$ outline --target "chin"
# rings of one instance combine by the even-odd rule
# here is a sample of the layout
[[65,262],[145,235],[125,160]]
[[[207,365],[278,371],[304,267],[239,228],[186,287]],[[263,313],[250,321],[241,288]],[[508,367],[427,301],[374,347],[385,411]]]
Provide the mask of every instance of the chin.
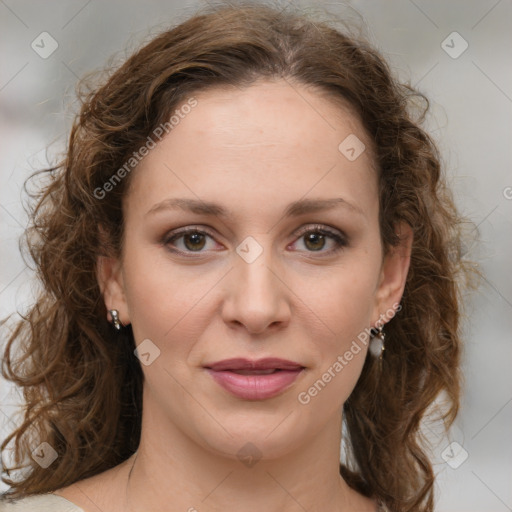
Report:
[[272,414],[266,413],[252,414],[238,412],[230,416],[226,415],[223,424],[229,434],[222,428],[207,432],[198,432],[198,437],[202,445],[210,451],[228,458],[240,460],[245,457],[266,460],[271,460],[280,458],[300,447],[308,436],[304,423],[300,426],[296,423],[297,415],[286,413]]

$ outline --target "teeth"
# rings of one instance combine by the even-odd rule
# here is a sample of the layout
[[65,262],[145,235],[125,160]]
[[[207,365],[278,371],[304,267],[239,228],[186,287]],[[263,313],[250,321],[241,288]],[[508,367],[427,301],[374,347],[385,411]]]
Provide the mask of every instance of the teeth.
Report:
[[243,375],[265,375],[275,373],[273,372],[279,371],[276,369],[270,369],[266,370],[230,370],[234,373],[235,373]]

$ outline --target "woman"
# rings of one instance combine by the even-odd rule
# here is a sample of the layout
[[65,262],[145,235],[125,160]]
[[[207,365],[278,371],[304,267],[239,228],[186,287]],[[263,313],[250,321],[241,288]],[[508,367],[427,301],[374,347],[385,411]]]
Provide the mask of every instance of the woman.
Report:
[[[4,355],[3,375],[24,389],[27,406],[23,424],[3,442],[16,441],[13,470],[30,465],[23,478],[2,477],[10,487],[0,505],[2,511],[42,510],[97,511],[260,510],[433,511],[434,472],[420,437],[420,422],[440,392],[446,395],[442,419],[448,427],[457,414],[459,398],[459,218],[443,179],[436,146],[413,117],[410,100],[424,96],[395,80],[380,55],[363,42],[305,16],[268,7],[243,5],[211,8],[154,38],[85,98],[73,127],[66,158],[48,172],[49,181],[38,199],[28,240],[44,289],[37,302],[12,333]],[[23,352],[14,357],[15,342],[26,343]]]

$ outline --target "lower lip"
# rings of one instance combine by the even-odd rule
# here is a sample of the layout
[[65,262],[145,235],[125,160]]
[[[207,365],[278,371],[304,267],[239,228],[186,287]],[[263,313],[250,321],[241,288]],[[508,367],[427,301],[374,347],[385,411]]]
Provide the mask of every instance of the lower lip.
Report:
[[216,371],[209,369],[207,370],[216,382],[230,393],[240,398],[248,400],[262,400],[274,397],[282,392],[290,386],[298,377],[301,373],[303,369],[297,370],[281,370],[271,374],[262,374],[244,375],[235,373],[231,371]]

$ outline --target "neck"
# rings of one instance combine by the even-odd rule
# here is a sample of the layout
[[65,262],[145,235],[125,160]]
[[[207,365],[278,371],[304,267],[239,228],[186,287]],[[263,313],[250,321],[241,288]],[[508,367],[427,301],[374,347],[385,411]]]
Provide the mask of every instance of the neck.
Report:
[[295,449],[278,458],[258,460],[259,452],[251,445],[246,445],[240,458],[226,457],[205,445],[201,445],[174,426],[164,429],[155,427],[148,417],[143,422],[141,440],[138,450],[132,457],[133,461],[126,482],[126,501],[124,509],[131,512],[150,509],[154,512],[182,511],[195,512],[203,511],[232,510],[235,504],[238,512],[283,512],[303,510],[313,511],[328,510],[334,511],[375,510],[374,504],[348,487],[339,474],[339,452],[341,440],[341,417],[337,414],[322,431]]

